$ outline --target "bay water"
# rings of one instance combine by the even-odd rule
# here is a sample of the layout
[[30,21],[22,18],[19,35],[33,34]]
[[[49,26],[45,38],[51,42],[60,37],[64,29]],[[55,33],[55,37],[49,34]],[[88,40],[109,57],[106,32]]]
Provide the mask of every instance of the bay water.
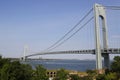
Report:
[[39,65],[43,65],[46,69],[51,70],[63,68],[67,70],[83,71],[90,70],[88,69],[92,70],[96,68],[95,64],[96,64],[95,60],[28,60],[24,62],[21,63],[30,64],[34,70],[35,68],[35,67]]

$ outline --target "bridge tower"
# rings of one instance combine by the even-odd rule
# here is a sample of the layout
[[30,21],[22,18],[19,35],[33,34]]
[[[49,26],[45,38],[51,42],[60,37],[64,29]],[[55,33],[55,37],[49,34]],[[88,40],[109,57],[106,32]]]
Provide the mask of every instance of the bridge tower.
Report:
[[26,45],[24,46],[24,50],[23,61],[27,60],[26,59],[26,54],[28,51],[28,46]]
[[95,4],[94,6],[94,10],[95,22],[95,36],[96,44],[95,42],[96,46],[96,69],[100,70],[101,68],[102,70],[102,59],[101,59],[103,55],[104,59],[104,64],[105,68],[109,68],[109,54],[108,53],[102,54],[101,53],[100,37],[100,19],[101,17],[102,27],[102,37],[103,41],[102,39],[103,43],[103,49],[106,50],[108,49],[108,42],[107,27],[106,16],[105,7],[99,4]]

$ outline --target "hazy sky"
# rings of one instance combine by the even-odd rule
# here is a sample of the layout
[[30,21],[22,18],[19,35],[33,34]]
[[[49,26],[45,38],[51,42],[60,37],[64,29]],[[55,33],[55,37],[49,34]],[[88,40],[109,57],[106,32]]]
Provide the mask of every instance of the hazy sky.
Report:
[[[47,48],[57,41],[81,19],[93,6],[96,2],[97,3],[108,6],[120,6],[120,0],[0,0],[0,54],[1,54],[6,57],[19,57],[23,56],[23,49],[24,45],[28,45],[29,49],[29,52],[38,52],[43,50]],[[92,20],[85,28],[78,33],[71,39],[61,46],[55,49],[54,51],[63,50],[69,50],[88,49],[94,48],[94,20]],[[111,47],[113,46],[120,47],[120,23],[119,25],[120,17],[120,11],[108,10],[107,11],[106,10],[107,14],[109,32],[109,42]],[[44,56],[42,57],[59,58],[69,58],[84,59],[88,59],[95,58],[94,56],[90,55],[53,55],[49,56]],[[88,18],[92,17],[93,13],[92,12]],[[82,24],[86,22],[85,21],[89,19],[86,19]],[[27,53],[30,54],[32,53]]]

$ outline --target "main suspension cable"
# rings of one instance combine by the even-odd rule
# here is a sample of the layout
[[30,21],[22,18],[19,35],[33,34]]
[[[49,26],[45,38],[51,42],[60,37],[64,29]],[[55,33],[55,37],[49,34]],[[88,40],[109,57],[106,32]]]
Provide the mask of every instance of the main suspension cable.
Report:
[[52,45],[43,51],[47,51],[56,45],[61,41],[70,33],[83,21],[93,10],[93,9],[94,8],[90,9],[86,15],[74,26],[73,27],[72,29],[71,29],[63,36],[57,41]]
[[51,49],[48,51],[50,51],[60,46],[71,38],[83,28],[95,17],[92,17],[84,24],[77,30],[67,38],[63,41]]

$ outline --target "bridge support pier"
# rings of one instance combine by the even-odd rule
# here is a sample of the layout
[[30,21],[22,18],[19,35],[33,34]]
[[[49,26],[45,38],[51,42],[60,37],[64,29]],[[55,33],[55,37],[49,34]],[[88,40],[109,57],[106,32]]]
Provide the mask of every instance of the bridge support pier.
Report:
[[110,69],[110,63],[109,54],[108,53],[104,53],[102,56],[104,57],[104,68],[106,69]]

